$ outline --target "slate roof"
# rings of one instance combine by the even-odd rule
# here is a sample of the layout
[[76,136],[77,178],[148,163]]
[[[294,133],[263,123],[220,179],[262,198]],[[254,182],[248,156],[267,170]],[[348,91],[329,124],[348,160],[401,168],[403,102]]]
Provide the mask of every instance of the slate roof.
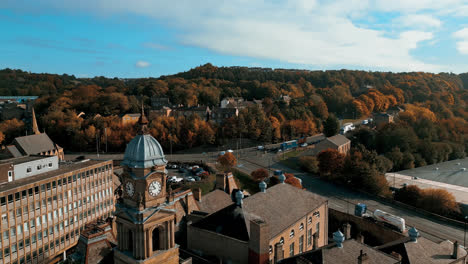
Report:
[[231,204],[232,204],[232,200],[229,194],[221,190],[215,190],[211,192],[210,192],[202,197],[201,202],[198,203],[200,208],[200,211],[205,212],[210,214],[215,212]]
[[193,225],[195,227],[207,230],[245,241],[249,241],[250,224],[250,220],[255,219],[261,219],[268,223],[270,231],[270,238],[274,237],[304,216],[318,207],[327,202],[326,198],[305,190],[301,190],[289,184],[278,184],[267,189],[265,193],[260,192],[244,199],[242,207],[232,204],[206,217]]
[[327,140],[332,143],[338,147],[348,143],[350,140],[344,136],[340,134],[333,136],[326,139]]
[[352,264],[358,263],[358,258],[360,254],[361,250],[368,256],[368,264],[395,264],[400,262],[391,256],[370,247],[353,239],[343,241],[343,248],[337,248],[335,243],[330,244],[316,250],[306,252],[302,254],[289,258],[283,260],[278,263],[283,264],[320,264],[329,263]]
[[14,144],[19,147],[19,151],[23,152],[23,154],[28,155],[40,154],[40,153],[49,151],[55,149],[55,145],[46,133],[37,134],[14,138]]
[[17,146],[11,145],[6,147],[9,153],[15,158],[23,156],[20,151],[15,147]]

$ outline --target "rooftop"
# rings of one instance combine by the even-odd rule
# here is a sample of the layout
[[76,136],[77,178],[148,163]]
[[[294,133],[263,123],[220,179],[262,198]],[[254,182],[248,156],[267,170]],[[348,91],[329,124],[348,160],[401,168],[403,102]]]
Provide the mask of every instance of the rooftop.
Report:
[[344,136],[340,134],[330,137],[328,137],[327,140],[337,146],[341,146],[350,142],[350,140]]
[[38,160],[50,157],[52,156],[43,156],[35,155],[37,156],[31,155],[33,156],[25,156],[13,158],[6,159],[0,160],[0,164],[11,163],[14,165],[19,164],[26,163],[32,161]]
[[461,159],[444,162],[402,171],[398,172],[398,174],[430,180],[438,182],[461,186],[468,187],[468,158],[464,158],[466,159]]
[[195,227],[208,230],[245,241],[249,241],[250,227],[250,220],[257,219],[263,219],[269,226],[270,234],[270,238],[274,237],[296,222],[310,212],[327,202],[326,198],[305,190],[301,190],[289,184],[278,184],[267,189],[265,193],[260,192],[244,199],[242,207],[232,204],[206,217],[193,225]]
[[38,154],[43,152],[47,152],[56,148],[55,145],[45,132],[40,134],[37,134],[20,137],[15,138],[14,141],[18,144],[21,149],[20,150],[24,151],[25,154],[28,155]]
[[0,193],[25,185],[53,177],[77,170],[94,165],[106,162],[108,161],[89,160],[85,160],[87,161],[68,163],[60,163],[59,169],[43,173],[29,177],[17,180],[0,185]]
[[231,204],[232,204],[232,200],[229,194],[221,190],[217,189],[203,196],[200,202],[199,201],[200,211],[202,211],[208,213],[213,213]]
[[368,264],[395,264],[400,262],[393,257],[357,241],[353,239],[343,241],[343,248],[338,248],[335,243],[330,244],[316,250],[311,251],[280,261],[281,264],[318,264],[329,263],[352,264],[358,263],[358,258],[362,252],[368,256]]

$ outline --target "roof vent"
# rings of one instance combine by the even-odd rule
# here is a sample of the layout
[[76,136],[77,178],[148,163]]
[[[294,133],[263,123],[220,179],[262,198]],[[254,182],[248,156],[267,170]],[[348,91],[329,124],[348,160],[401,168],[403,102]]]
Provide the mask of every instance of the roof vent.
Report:
[[435,170],[439,170],[438,166],[437,168],[436,166]]
[[235,195],[236,200],[236,204],[239,206],[242,206],[243,201],[242,200],[244,197],[244,195],[241,190],[238,190]]
[[260,191],[264,193],[266,192],[267,184],[263,181],[262,180],[259,184]]
[[284,184],[286,179],[286,176],[283,174],[282,173],[279,177],[279,179],[280,183]]
[[344,234],[339,230],[333,233],[333,239],[336,244],[338,248],[342,248],[343,247],[343,243],[345,239]]
[[408,234],[411,240],[412,241],[416,243],[417,243],[417,239],[419,236],[419,232],[415,227],[411,227],[413,228],[409,229]]
[[461,163],[459,162],[457,163],[455,164],[457,165],[461,165]]
[[466,171],[466,168],[461,168],[461,171]]

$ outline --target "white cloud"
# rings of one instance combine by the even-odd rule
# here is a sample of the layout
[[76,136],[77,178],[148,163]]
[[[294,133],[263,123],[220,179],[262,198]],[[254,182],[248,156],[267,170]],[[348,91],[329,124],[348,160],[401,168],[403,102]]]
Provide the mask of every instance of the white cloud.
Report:
[[393,24],[397,27],[410,28],[428,29],[435,28],[440,28],[442,24],[442,22],[438,19],[430,15],[424,14],[411,14],[409,15],[404,15],[397,18],[393,20]]
[[138,61],[137,61],[135,65],[136,67],[141,68],[145,68],[150,66],[150,63],[145,61],[140,61],[142,60]]
[[468,27],[467,27],[453,33],[453,35],[458,41],[456,42],[456,46],[459,53],[464,55],[468,55]]
[[[424,62],[411,54],[412,50],[417,49],[421,42],[433,40],[434,36],[431,30],[441,27],[441,21],[429,14],[453,13],[456,8],[463,6],[464,0],[395,0],[390,2],[386,0],[339,0],[333,1],[309,0],[286,0],[282,1],[242,0],[223,1],[213,0],[198,1],[186,0],[163,1],[143,0],[84,0],[71,2],[56,0],[42,0],[41,5],[45,3],[55,8],[64,8],[72,12],[83,10],[105,15],[128,13],[142,15],[162,21],[172,28],[179,30],[178,40],[183,43],[213,50],[223,54],[245,56],[256,58],[278,60],[284,62],[301,64],[324,68],[335,67],[356,67],[379,70],[408,71],[442,71],[444,67]],[[405,27],[396,27],[388,24],[381,27],[372,27],[361,22],[371,18],[375,12],[397,12],[401,17],[401,23]],[[357,18],[361,19],[359,25],[352,22]],[[13,0],[6,1],[15,4]]]

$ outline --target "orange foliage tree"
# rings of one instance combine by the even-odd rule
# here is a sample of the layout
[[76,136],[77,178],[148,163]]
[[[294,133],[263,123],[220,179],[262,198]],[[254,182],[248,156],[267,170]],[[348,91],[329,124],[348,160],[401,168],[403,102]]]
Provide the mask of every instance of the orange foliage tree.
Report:
[[322,176],[326,176],[326,177],[332,174],[339,174],[344,164],[345,158],[345,156],[336,150],[334,149],[326,149],[318,154],[317,158],[319,162],[319,171],[321,175]]
[[229,152],[222,155],[220,155],[217,160],[220,166],[220,169],[227,171],[229,170],[237,164],[237,161],[234,155],[230,152]]
[[268,177],[269,175],[267,170],[263,168],[259,168],[251,173],[252,178],[256,181],[261,181]]

